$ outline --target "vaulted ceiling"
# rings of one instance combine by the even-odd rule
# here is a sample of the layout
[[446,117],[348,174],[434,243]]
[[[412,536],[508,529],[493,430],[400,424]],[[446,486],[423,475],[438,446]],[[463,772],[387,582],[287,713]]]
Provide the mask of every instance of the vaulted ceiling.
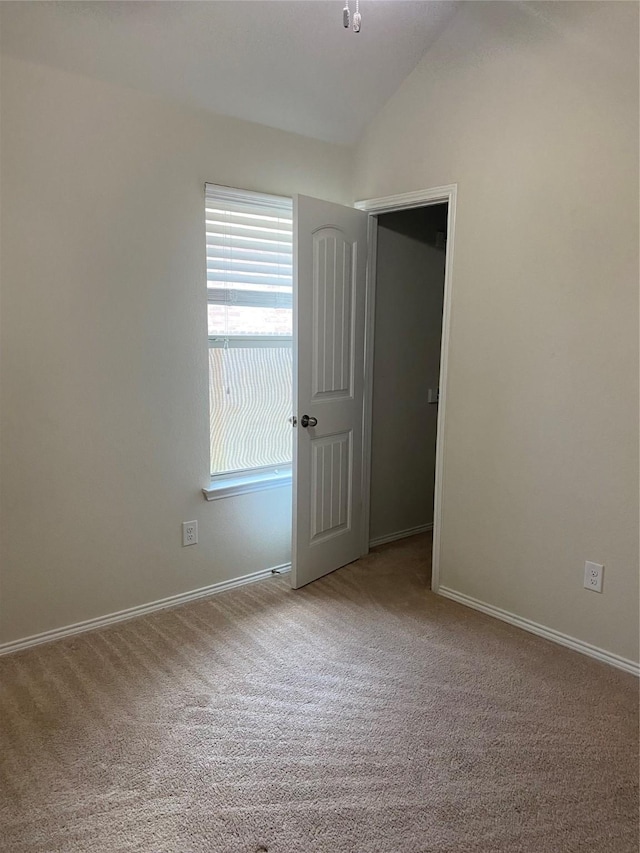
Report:
[[159,2],[144,0],[125,2],[20,2],[0,3],[0,45],[5,54],[167,97],[220,113],[334,142],[351,144],[424,55],[456,11],[457,3],[426,0],[361,0],[362,30],[357,34],[342,27],[342,0],[199,0]]

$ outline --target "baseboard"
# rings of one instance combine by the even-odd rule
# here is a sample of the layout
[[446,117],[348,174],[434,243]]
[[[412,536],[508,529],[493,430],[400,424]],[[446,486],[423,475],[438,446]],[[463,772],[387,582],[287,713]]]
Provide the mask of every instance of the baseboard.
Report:
[[38,645],[54,641],[69,636],[94,630],[161,610],[170,608],[201,599],[251,583],[269,578],[276,574],[285,574],[291,570],[291,562],[262,570],[233,579],[217,583],[188,592],[172,596],[142,605],[38,634],[0,645],[0,656],[26,649]]
[[399,540],[433,530],[433,522],[427,524],[408,529],[384,536],[374,538],[369,541],[369,547],[372,548],[384,544]]
[[630,673],[636,676],[640,676],[640,664],[607,651],[575,638],[474,598],[445,587],[440,586],[437,594],[484,613],[534,634]]

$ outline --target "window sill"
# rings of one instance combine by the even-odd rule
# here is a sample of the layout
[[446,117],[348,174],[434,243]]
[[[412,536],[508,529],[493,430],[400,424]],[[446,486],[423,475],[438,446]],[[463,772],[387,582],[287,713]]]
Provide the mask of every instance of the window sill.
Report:
[[208,487],[202,489],[204,496],[207,501],[260,491],[284,487],[292,485],[292,475],[291,468],[276,472],[272,471],[249,474],[237,474],[213,479]]

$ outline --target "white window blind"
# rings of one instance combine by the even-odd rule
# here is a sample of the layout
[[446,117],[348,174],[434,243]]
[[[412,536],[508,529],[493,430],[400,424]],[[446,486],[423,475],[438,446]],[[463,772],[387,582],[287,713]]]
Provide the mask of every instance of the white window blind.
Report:
[[207,184],[205,190],[207,287],[208,300],[211,462],[211,475],[273,468],[291,464],[291,428],[288,420],[292,406],[292,199]]
[[233,345],[235,336],[267,338],[267,342],[275,337],[291,337],[292,279],[292,199],[244,191],[206,184],[206,222],[207,278],[210,323],[209,334],[213,345]]

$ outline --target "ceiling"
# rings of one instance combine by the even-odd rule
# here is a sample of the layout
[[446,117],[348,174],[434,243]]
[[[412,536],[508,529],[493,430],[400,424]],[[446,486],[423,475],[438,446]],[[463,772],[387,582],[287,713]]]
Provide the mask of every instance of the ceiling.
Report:
[[0,2],[0,45],[4,54],[186,102],[209,110],[329,141],[349,144],[355,142],[364,128],[412,70],[455,13],[457,4],[451,0],[361,0],[362,30],[357,34],[342,27],[342,0],[218,0],[99,2]]

